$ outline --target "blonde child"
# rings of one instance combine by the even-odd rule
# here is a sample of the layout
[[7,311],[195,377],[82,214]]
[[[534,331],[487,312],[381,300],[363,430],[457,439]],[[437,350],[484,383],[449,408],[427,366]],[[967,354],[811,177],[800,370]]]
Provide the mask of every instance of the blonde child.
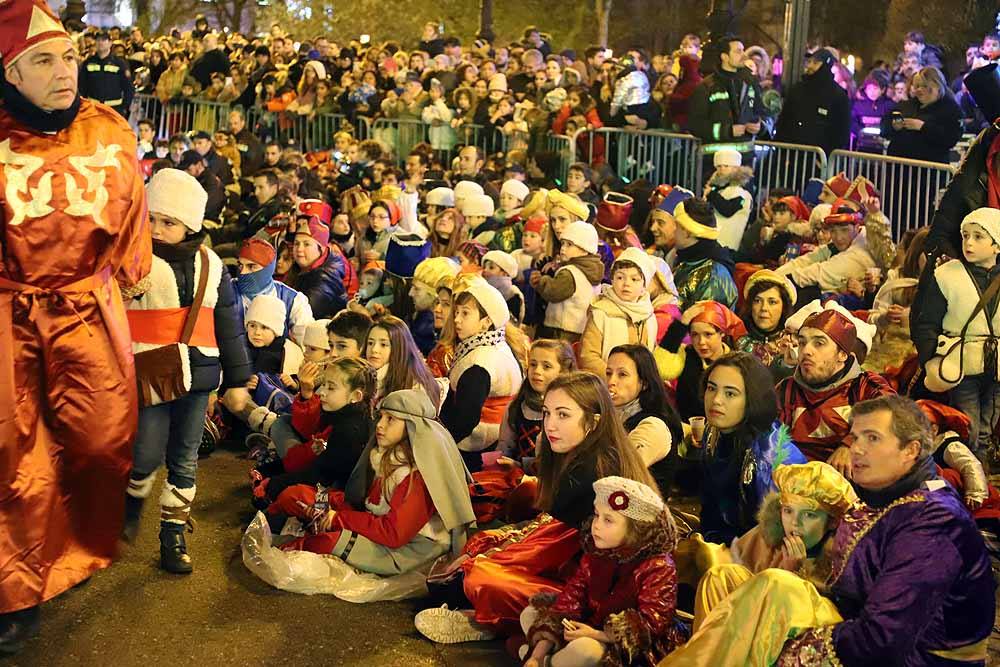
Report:
[[456,555],[464,545],[467,531],[475,521],[468,490],[470,477],[447,430],[435,418],[436,409],[424,392],[408,389],[391,393],[381,402],[373,437],[363,452],[342,493],[329,492],[329,509],[317,503],[317,492],[314,486],[298,485],[287,488],[272,505],[274,512],[297,517],[308,525],[309,534],[283,546],[287,550],[301,550],[336,556],[362,571],[387,576],[413,571],[450,552]]
[[579,340],[586,326],[588,308],[596,295],[604,274],[604,265],[598,253],[598,234],[594,227],[586,222],[576,221],[566,227],[561,234],[562,241],[559,257],[562,263],[553,276],[545,276],[538,272],[531,274],[530,285],[546,303],[543,329],[539,332],[542,336],[575,342]]
[[538,594],[521,615],[521,624],[529,643],[521,650],[527,667],[541,667],[544,663],[556,667],[596,667],[603,664],[633,665],[638,658],[657,661],[685,640],[676,618],[677,571],[672,556],[678,537],[673,517],[657,492],[645,484],[622,477],[603,477],[592,484],[595,495],[593,516],[585,526],[584,553],[579,566],[558,595]]
[[652,351],[656,345],[658,327],[649,293],[649,287],[653,279],[656,269],[651,257],[640,248],[626,248],[612,266],[612,285],[602,285],[600,295],[589,308],[586,326],[582,336],[580,352],[581,368],[603,377],[606,370],[606,361],[613,348],[626,344],[640,344]]

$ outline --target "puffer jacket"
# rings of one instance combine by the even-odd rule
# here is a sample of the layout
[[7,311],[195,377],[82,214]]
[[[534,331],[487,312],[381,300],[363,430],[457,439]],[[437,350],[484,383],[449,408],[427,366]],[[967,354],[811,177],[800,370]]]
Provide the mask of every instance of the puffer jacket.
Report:
[[307,296],[315,319],[330,318],[346,306],[346,293],[344,283],[345,272],[341,253],[331,252],[328,247],[319,259],[308,270],[296,270],[290,282],[293,287]]

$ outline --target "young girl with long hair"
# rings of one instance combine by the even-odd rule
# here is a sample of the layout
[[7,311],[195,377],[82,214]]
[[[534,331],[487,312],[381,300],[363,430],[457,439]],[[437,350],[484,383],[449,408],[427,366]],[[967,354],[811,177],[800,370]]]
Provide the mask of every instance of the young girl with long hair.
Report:
[[441,393],[440,386],[431,373],[417,347],[405,322],[393,315],[385,315],[376,319],[369,331],[365,349],[365,358],[375,370],[378,380],[376,400],[398,390],[415,388],[419,387],[424,390],[432,404],[437,408],[441,405]]

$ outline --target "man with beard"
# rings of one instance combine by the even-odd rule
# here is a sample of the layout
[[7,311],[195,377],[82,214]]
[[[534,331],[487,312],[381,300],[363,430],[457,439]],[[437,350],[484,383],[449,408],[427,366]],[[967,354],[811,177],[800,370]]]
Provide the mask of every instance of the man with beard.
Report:
[[849,148],[851,106],[846,91],[836,83],[832,69],[836,57],[826,49],[819,49],[808,56],[802,80],[795,84],[788,93],[776,126],[776,140],[788,143],[818,146],[829,155],[833,150]]
[[793,375],[778,384],[777,389],[781,410],[779,419],[789,427],[792,439],[809,460],[826,461],[846,475],[850,474],[850,451],[845,439],[848,434],[852,404],[894,392],[886,380],[878,375],[862,370],[861,366],[875,331],[875,327],[856,319],[838,305],[831,303],[824,310],[815,300],[786,321],[786,330],[794,331],[798,327],[798,363]]
[[43,0],[9,0],[0,4],[0,49],[3,71],[0,117],[0,265],[0,654],[15,653],[38,628],[40,604],[57,596],[110,565],[117,551],[137,420],[136,378],[123,299],[139,292],[151,265],[151,239],[135,138],[126,121],[111,107],[81,98],[77,89],[79,59],[70,37]]

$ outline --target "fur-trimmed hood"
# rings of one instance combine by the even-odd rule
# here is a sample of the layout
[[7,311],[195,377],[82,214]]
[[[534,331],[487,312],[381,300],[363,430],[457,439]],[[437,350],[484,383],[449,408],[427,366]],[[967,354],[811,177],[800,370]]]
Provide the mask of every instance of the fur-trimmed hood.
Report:
[[753,177],[753,171],[751,167],[746,166],[742,166],[727,174],[713,174],[709,183],[712,187],[719,188],[723,188],[734,185],[741,187],[745,186]]

